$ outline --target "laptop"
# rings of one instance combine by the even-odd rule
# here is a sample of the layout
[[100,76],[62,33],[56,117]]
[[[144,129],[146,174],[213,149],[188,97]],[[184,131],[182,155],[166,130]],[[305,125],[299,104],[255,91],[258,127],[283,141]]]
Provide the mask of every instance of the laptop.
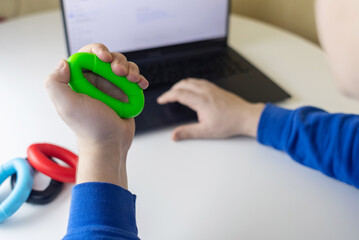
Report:
[[173,103],[163,106],[157,104],[156,99],[164,92],[170,89],[172,85],[184,78],[190,77],[206,79],[238,95],[251,102],[279,102],[291,96],[227,45],[230,8],[230,0],[101,0],[61,0],[62,9],[68,54],[71,55],[77,52],[84,45],[97,42],[105,44],[111,51],[123,53],[129,60],[138,64],[141,72],[150,82],[150,86],[145,92],[146,103],[143,112],[135,119],[137,132],[142,132],[196,120],[196,113],[179,103]]

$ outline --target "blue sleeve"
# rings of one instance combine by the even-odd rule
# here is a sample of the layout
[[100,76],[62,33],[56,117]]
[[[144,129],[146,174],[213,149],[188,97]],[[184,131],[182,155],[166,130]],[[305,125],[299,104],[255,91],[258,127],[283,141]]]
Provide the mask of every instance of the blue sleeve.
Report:
[[139,240],[135,216],[135,206],[136,196],[131,194],[130,192],[118,186],[107,183],[94,182],[90,183],[77,184],[73,189],[67,233],[63,240],[84,239],[88,240],[97,239],[137,240]]
[[280,108],[270,104],[267,104],[262,114],[258,128],[258,141],[265,145],[271,146],[287,153],[296,161],[306,166],[316,169],[329,176],[359,188],[359,116],[346,114],[330,114],[320,109],[312,107],[305,107],[294,110],[288,110]]

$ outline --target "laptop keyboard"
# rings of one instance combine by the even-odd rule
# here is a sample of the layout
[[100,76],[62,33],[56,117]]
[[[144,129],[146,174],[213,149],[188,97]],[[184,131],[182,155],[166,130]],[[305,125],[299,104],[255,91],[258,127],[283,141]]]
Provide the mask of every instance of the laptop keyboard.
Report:
[[160,84],[173,83],[188,77],[202,78],[214,81],[215,79],[231,76],[240,73],[248,72],[248,68],[235,61],[231,56],[221,53],[214,54],[201,55],[193,57],[166,61],[148,64],[138,64],[142,75],[144,75],[149,80],[150,84]]

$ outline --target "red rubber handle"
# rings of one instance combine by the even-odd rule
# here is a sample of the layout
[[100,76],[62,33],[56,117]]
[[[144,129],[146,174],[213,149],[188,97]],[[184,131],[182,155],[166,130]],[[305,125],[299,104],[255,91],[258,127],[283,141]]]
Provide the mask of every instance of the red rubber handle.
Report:
[[[76,174],[76,169],[78,160],[78,156],[68,150],[58,146],[50,144],[43,143],[39,144],[33,144],[27,149],[28,161],[35,169],[44,174],[55,180],[62,182],[67,182],[71,183],[75,182]],[[61,160],[69,165],[71,167],[65,167],[58,164],[48,158],[53,157]]]

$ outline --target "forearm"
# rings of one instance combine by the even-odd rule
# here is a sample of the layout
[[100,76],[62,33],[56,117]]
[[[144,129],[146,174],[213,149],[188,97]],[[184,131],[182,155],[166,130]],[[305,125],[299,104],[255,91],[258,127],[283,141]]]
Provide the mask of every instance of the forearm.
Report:
[[319,170],[325,174],[352,185],[359,187],[359,165],[356,160],[359,158],[359,116],[344,114],[330,114],[320,109],[309,107],[300,108],[292,111],[276,107],[272,105],[267,105],[261,117],[258,129],[258,141],[264,144],[286,152],[295,160],[300,163],[309,167]]

